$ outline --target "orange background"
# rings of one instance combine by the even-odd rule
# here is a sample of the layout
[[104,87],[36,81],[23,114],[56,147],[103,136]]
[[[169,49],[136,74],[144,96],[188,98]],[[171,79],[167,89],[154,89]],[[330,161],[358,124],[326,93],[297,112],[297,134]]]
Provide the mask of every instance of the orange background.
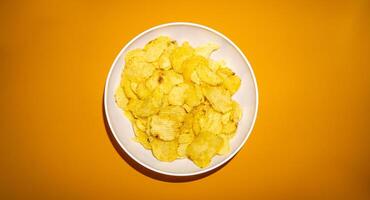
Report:
[[[47,1],[1,1],[0,13],[1,27],[0,35],[1,115],[0,199],[195,199],[199,198],[224,199],[370,199],[370,129],[369,125],[370,101],[370,2],[365,0],[341,1],[245,1],[173,1]],[[235,158],[225,166],[209,176],[189,181],[163,177],[145,172],[133,164],[129,165],[114,148],[104,125],[102,102],[104,83],[111,64],[122,47],[137,34],[155,25],[174,21],[186,21],[204,24],[225,34],[243,50],[254,68],[260,92],[260,106],[255,128],[245,146]]]

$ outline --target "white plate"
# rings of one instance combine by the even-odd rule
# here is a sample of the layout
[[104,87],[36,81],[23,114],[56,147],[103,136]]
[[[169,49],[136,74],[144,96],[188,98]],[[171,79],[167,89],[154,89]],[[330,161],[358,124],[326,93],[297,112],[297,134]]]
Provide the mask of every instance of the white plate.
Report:
[[[175,176],[189,176],[196,175],[211,171],[225,163],[233,157],[241,148],[245,143],[253,128],[257,114],[258,102],[258,89],[253,71],[247,59],[238,47],[230,40],[222,34],[208,27],[191,23],[179,23],[170,23],[157,26],[149,29],[143,32],[130,41],[119,53],[112,65],[106,81],[104,99],[105,112],[108,123],[115,138],[124,151],[133,159],[145,167],[158,173]],[[122,110],[115,104],[114,95],[115,90],[119,84],[121,72],[125,64],[124,57],[127,52],[136,48],[142,48],[146,43],[161,35],[165,35],[170,37],[180,43],[187,41],[193,46],[211,42],[220,45],[220,49],[212,54],[211,58],[217,60],[224,59],[228,65],[241,79],[241,87],[233,97],[241,106],[243,111],[243,115],[239,124],[236,135],[231,141],[231,151],[228,155],[222,156],[215,156],[208,167],[202,169],[198,167],[191,161],[187,159],[177,160],[171,163],[157,161],[149,150],[145,150],[141,145],[133,141],[134,133],[131,125],[128,119],[123,115]]]

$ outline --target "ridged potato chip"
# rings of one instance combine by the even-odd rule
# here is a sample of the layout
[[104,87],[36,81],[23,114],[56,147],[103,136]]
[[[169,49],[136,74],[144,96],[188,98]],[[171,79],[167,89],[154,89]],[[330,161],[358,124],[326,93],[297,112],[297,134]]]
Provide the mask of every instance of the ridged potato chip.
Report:
[[174,49],[171,55],[170,56],[170,60],[173,68],[176,72],[181,73],[182,73],[183,70],[182,65],[184,61],[194,55],[194,49],[190,46],[188,42],[184,42],[181,47]]
[[208,166],[214,156],[228,154],[230,150],[229,140],[235,135],[242,111],[238,103],[230,98],[240,88],[240,78],[221,61],[215,61],[209,58],[212,52],[218,49],[218,45],[210,43],[194,48],[186,41],[180,46],[168,37],[162,36],[151,41],[142,49],[135,49],[127,53],[125,57],[125,67],[122,73],[120,84],[115,93],[115,100],[117,104],[123,111],[132,124],[135,135],[134,140],[140,144],[146,149],[151,150],[154,157],[161,161],[171,162],[177,159],[189,158],[199,167],[203,168]]
[[150,143],[151,145],[153,155],[159,160],[161,161],[170,162],[176,160],[176,159],[178,156],[177,151],[178,147],[178,143],[176,140],[168,141],[164,141],[159,139],[153,138]]
[[231,110],[232,108],[232,102],[230,92],[223,88],[219,87],[206,86],[202,88],[202,90],[204,95],[208,100],[211,104],[214,109],[220,112],[225,113]]
[[180,131],[180,129],[181,123],[173,119],[168,116],[162,115],[153,115],[151,119],[150,132],[153,136],[165,141],[170,141],[175,139],[178,135]]
[[197,165],[202,168],[208,166],[211,161],[212,157],[215,156],[218,151],[219,151],[223,144],[223,139],[222,139],[218,136],[212,133],[204,132],[200,133],[187,148],[187,156]]

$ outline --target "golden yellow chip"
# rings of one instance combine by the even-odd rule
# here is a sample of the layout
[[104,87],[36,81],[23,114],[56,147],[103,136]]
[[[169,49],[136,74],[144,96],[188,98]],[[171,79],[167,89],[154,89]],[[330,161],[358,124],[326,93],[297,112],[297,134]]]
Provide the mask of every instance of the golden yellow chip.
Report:
[[170,105],[165,107],[164,107],[160,110],[159,115],[164,116],[166,116],[178,122],[183,122],[187,113],[186,112],[183,107],[179,106],[174,106]]
[[172,119],[168,116],[159,115],[155,115],[151,117],[150,128],[150,132],[153,136],[157,137],[162,140],[166,141],[170,141],[175,139],[179,133],[180,129],[181,123],[173,119]]
[[171,41],[169,37],[161,36],[149,42],[144,48],[145,52],[146,50],[146,56],[145,54],[146,60],[146,61],[151,62],[158,60],[159,57],[165,50],[169,45]]
[[204,95],[208,100],[211,104],[214,109],[220,112],[225,113],[231,110],[232,108],[232,102],[231,97],[229,92],[223,88],[219,87],[204,86],[202,89]]
[[159,68],[166,70],[171,69],[172,67],[170,57],[171,53],[172,55],[173,50],[177,48],[177,43],[175,41],[171,41],[168,47],[167,47],[159,58],[158,62],[159,66]]
[[180,47],[176,41],[172,41],[169,37],[161,36],[151,41],[142,49],[135,49],[128,52],[125,56],[125,66],[122,73],[120,85],[116,90],[114,97],[117,104],[123,111],[132,124],[135,135],[134,139],[146,149],[151,150],[155,158],[161,161],[171,162],[179,158],[188,158],[201,168],[207,167],[214,156],[228,154],[230,150],[229,140],[235,135],[239,121],[242,115],[242,111],[238,103],[230,98],[239,88],[241,83],[240,78],[221,61],[215,61],[209,58],[212,52],[218,49],[218,45],[210,43],[194,48],[190,46],[188,42],[184,42]]
[[216,135],[221,133],[222,129],[222,114],[216,111],[211,108],[209,108],[206,112],[205,114],[199,121],[201,132],[208,132],[216,134]]
[[187,143],[183,143],[185,144],[179,144],[177,151],[178,157],[179,158],[184,158],[186,157],[186,153],[187,147],[190,145]]
[[183,69],[182,70],[182,65],[184,61],[194,55],[194,49],[190,46],[188,42],[184,42],[181,47],[175,49],[170,56],[171,63],[174,70],[179,73],[182,73]]
[[220,48],[219,47],[217,44],[211,43],[207,43],[207,44],[200,46],[196,48],[195,49],[195,54],[199,55],[203,57],[208,58],[211,54],[213,52]]
[[116,90],[115,95],[115,99],[118,106],[123,109],[126,109],[128,102],[129,101],[124,92],[122,87],[118,87]]
[[132,58],[137,57],[144,58],[145,56],[145,51],[142,49],[135,49],[130,51],[126,54],[125,59],[125,61],[126,63],[130,61]]
[[203,132],[199,134],[187,148],[187,155],[195,164],[201,168],[207,167],[211,161],[212,157],[215,156],[222,146],[223,140],[218,136],[212,133]]
[[225,155],[229,153],[230,152],[229,137],[226,136],[222,134],[220,134],[219,137],[222,138],[223,142],[223,143],[221,147],[218,151],[217,154],[221,155]]
[[178,105],[180,106],[184,104],[186,96],[187,96],[186,91],[188,90],[189,86],[186,84],[181,84],[174,87],[173,87],[168,96],[168,98],[169,104],[174,105]]
[[129,79],[130,81],[139,82],[144,80],[152,75],[155,69],[155,66],[151,63],[147,62],[143,59],[139,57],[134,57],[128,61],[124,70],[124,72],[126,76],[125,78]]
[[168,162],[174,161],[177,157],[178,156],[177,152],[178,144],[176,140],[170,141],[164,141],[159,139],[153,138],[151,142],[150,142],[153,154],[158,160]]

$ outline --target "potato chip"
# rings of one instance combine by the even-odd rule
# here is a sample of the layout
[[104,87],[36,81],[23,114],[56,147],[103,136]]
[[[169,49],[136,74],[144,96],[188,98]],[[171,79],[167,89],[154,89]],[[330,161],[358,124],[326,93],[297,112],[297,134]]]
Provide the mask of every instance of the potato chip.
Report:
[[177,152],[178,144],[176,140],[170,141],[164,141],[159,139],[153,138],[151,142],[150,142],[152,150],[153,155],[159,160],[161,161],[168,162],[174,161],[177,157],[178,156]]
[[178,148],[177,150],[178,158],[184,158],[186,157],[186,153],[187,147],[190,145],[187,143],[183,143],[185,144],[180,144],[179,143]]
[[171,41],[169,37],[161,36],[149,42],[144,48],[144,49],[146,53],[145,58],[146,56],[146,61],[151,62],[158,60],[159,57],[163,52],[169,45]]
[[188,134],[183,134],[179,135],[178,140],[179,143],[182,144],[189,144],[193,141],[195,136],[194,135],[193,133],[186,133]]
[[144,50],[142,49],[135,49],[130,51],[126,54],[125,59],[125,61],[126,63],[130,61],[131,59],[135,57],[144,58],[145,56],[146,55]]
[[211,54],[213,52],[220,48],[219,47],[217,44],[211,43],[207,43],[207,44],[200,46],[196,48],[195,49],[195,54],[199,55],[203,57],[208,58]]
[[171,105],[178,105],[180,106],[184,104],[186,96],[186,91],[188,90],[189,86],[186,84],[181,84],[174,87],[173,87],[168,96],[168,100]]
[[208,60],[205,58],[201,56],[195,56],[197,55],[193,56],[192,56],[185,60],[182,65],[183,74],[185,81],[191,82],[192,80],[194,83],[194,76],[198,77],[198,75],[196,71],[196,69],[199,65],[206,66],[208,65]]
[[222,146],[223,140],[218,136],[212,133],[204,132],[203,132],[199,134],[187,148],[187,155],[195,164],[201,168],[207,167],[211,161],[212,157],[215,156]]
[[222,130],[222,123],[221,118],[222,120],[222,114],[216,111],[211,108],[209,108],[206,112],[204,116],[200,118],[199,122],[200,126],[201,132],[209,132],[215,134],[220,134]]
[[235,133],[237,127],[235,122],[230,121],[225,124],[223,124],[222,129],[222,134],[230,135],[234,133]]
[[188,89],[186,90],[186,94],[185,103],[190,107],[198,106],[204,99],[202,91],[200,87],[201,86],[195,85],[189,85]]
[[159,66],[159,68],[166,70],[168,70],[172,68],[170,57],[170,56],[175,48],[177,48],[177,44],[176,41],[171,41],[168,47],[167,47],[159,58],[158,62]]
[[150,132],[153,136],[157,137],[162,140],[167,141],[174,140],[177,136],[179,134],[180,130],[181,123],[173,119],[172,119],[168,116],[159,115],[155,115],[151,117],[150,128]]
[[190,46],[188,42],[184,42],[181,47],[177,48],[171,53],[170,58],[171,63],[174,70],[179,73],[182,73],[183,69],[182,70],[182,65],[184,61],[194,55],[194,49]]
[[161,75],[162,77],[162,72],[158,70],[156,70],[149,78],[145,80],[145,84],[146,88],[147,88],[151,91],[152,91],[158,87],[160,83],[161,78],[162,79]]
[[218,151],[217,154],[221,155],[225,155],[229,153],[230,152],[229,137],[226,136],[222,134],[220,134],[219,137],[222,138],[223,142],[221,147]]
[[215,87],[205,86],[207,87],[203,87],[202,90],[204,95],[208,100],[211,104],[214,109],[220,112],[225,113],[231,110],[232,108],[232,102],[231,97],[229,92],[223,88],[219,87]]
[[151,149],[151,145],[149,141],[150,140],[148,135],[144,132],[140,130],[134,126],[134,128],[135,138],[134,138],[136,142],[140,143],[143,147],[147,149]]
[[155,69],[155,66],[152,64],[147,62],[141,58],[137,57],[134,57],[126,63],[126,68],[125,66],[124,72],[126,76],[126,78],[130,80],[130,81],[139,82],[143,80],[144,80],[152,75]]
[[135,92],[137,96],[141,99],[145,99],[149,97],[150,96],[152,92],[146,87],[145,81],[143,82],[141,82],[138,84],[137,85]]
[[165,107],[164,107],[160,110],[159,115],[164,116],[166,116],[178,122],[183,122],[187,113],[186,112],[184,108],[180,106],[176,106],[170,105]]
[[137,120],[136,118],[135,124],[137,128],[141,131],[146,132],[147,126],[147,120],[146,120],[143,118],[138,118]]
[[135,93],[134,92],[131,87],[131,83],[128,79],[123,76],[121,80],[121,87],[123,88],[124,92],[128,98],[133,99],[137,99],[137,97]]
[[[213,71],[217,73],[217,76],[218,75],[220,76],[219,72],[218,74],[217,72],[218,70],[219,69],[223,67],[225,63],[224,62],[223,60],[219,61],[214,61],[210,59],[209,62],[209,68]],[[222,77],[222,74],[221,75]]]
[[242,116],[242,112],[239,104],[235,101],[233,101],[232,104],[232,110],[233,108],[232,112],[233,111],[232,119],[234,122],[238,122],[240,120]]
[[218,75],[223,79],[225,80],[227,77],[234,75],[234,71],[233,73],[229,68],[224,67],[220,67],[217,69],[217,73],[216,71],[217,75]]
[[172,70],[168,70],[163,72],[163,75],[160,76],[159,81],[159,87],[161,91],[165,94],[167,94],[171,91],[174,86],[178,84],[183,83],[183,78],[181,74],[179,74]]
[[115,93],[114,97],[117,104],[123,111],[132,124],[135,135],[134,140],[139,143],[146,149],[151,150],[155,158],[161,161],[171,162],[178,158],[188,158],[201,168],[207,167],[215,155],[227,155],[230,151],[229,141],[235,135],[239,121],[242,116],[242,111],[238,103],[230,98],[239,89],[241,82],[239,77],[227,67],[224,61],[215,61],[209,58],[212,52],[218,49],[218,45],[210,43],[198,47],[194,49],[186,41],[180,46],[168,37],[162,36],[151,41],[142,49],[135,49],[128,52],[125,56],[125,66],[121,76],[121,82]]
[[116,90],[115,95],[115,100],[118,106],[123,109],[126,109],[128,102],[129,101],[124,92],[122,87],[118,87]]
[[127,106],[128,110],[132,112],[135,116],[142,117],[147,117],[154,114],[158,113],[160,108],[162,105],[162,99],[163,95],[159,92],[155,91],[152,93],[152,97],[144,100],[138,99],[131,99],[128,104]]
[[210,85],[216,86],[217,85],[221,83],[222,81],[221,77],[218,76],[216,72],[212,71],[208,66],[208,63],[207,65],[203,64],[199,64],[195,69],[200,80]]

